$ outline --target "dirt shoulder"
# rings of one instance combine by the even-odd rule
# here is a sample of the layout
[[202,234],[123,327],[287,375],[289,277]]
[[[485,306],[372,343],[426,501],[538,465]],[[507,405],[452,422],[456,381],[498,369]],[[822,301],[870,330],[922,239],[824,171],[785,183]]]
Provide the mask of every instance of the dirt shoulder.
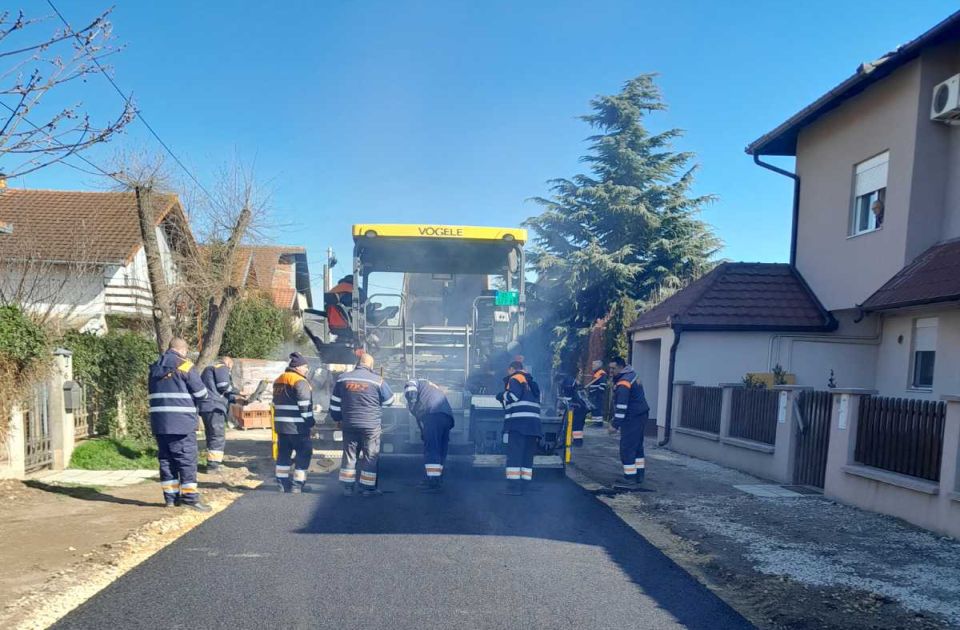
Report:
[[866,512],[813,495],[785,498],[770,498],[751,495],[734,486],[770,483],[741,473],[648,444],[646,493],[612,494],[607,491],[620,477],[616,438],[596,429],[588,431],[585,448],[576,450],[569,475],[601,498],[626,522],[761,628],[927,629],[960,628],[960,542],[922,530],[892,518]]
[[183,509],[164,509],[158,485],[155,481],[124,487],[93,487],[56,485],[39,481],[0,481],[0,498],[4,505],[0,526],[0,628],[45,628],[129,570],[200,523],[224,509],[244,492],[260,484],[260,473],[271,469],[269,431],[229,433],[224,473],[217,475],[200,474],[199,479],[203,500],[214,507],[213,513],[203,514]]

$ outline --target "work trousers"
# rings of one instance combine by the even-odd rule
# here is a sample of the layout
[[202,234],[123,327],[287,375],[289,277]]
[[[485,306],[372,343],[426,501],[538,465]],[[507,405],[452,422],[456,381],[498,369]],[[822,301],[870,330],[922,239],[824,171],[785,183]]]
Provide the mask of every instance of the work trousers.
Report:
[[217,467],[222,463],[224,455],[226,422],[226,416],[225,412],[218,410],[203,412],[200,415],[203,422],[206,442],[208,467]]
[[305,483],[313,451],[312,441],[309,435],[277,433],[276,480],[285,490],[289,490],[294,482],[302,487]]
[[573,422],[572,420],[572,438],[574,446],[582,446],[584,437],[584,429],[586,421],[587,409],[579,406],[574,406],[572,409]]
[[157,441],[160,478],[161,489],[167,502],[178,500],[186,504],[196,504],[199,500],[197,484],[197,465],[198,447],[195,433],[187,434],[159,434],[155,436]]
[[343,450],[339,480],[348,486],[352,486],[358,479],[362,488],[371,490],[377,488],[377,478],[378,462],[380,451],[382,426],[367,428],[343,428]]
[[538,436],[526,435],[516,431],[509,431],[508,435],[506,459],[506,476],[508,483],[519,484],[525,481],[532,481],[533,473],[533,462],[537,447]]
[[638,470],[645,470],[644,445],[644,434],[647,416],[636,419],[629,419],[623,422],[620,429],[621,434],[620,441],[620,455],[625,478],[629,481],[636,480]]
[[422,431],[424,446],[424,453],[425,473],[428,478],[435,479],[442,477],[448,450],[450,432],[453,426],[453,419],[446,414],[429,414],[424,417]]

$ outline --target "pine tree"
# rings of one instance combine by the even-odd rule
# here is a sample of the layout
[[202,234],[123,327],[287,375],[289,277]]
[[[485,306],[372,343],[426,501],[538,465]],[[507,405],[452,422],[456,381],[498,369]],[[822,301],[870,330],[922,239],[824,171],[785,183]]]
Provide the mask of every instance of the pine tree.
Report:
[[713,196],[690,196],[694,172],[693,153],[672,151],[672,141],[682,134],[677,128],[652,135],[643,124],[647,114],[666,109],[652,74],[645,74],[628,81],[618,95],[596,97],[591,102],[591,113],[580,118],[598,132],[589,138],[589,151],[581,160],[590,165],[590,173],[549,181],[553,196],[533,199],[544,211],[525,223],[535,231],[535,244],[531,256],[542,295],[557,307],[553,319],[555,360],[566,368],[574,363],[595,321],[607,317],[607,349],[618,351],[626,347],[625,332],[638,308],[648,307],[708,271],[721,242],[697,215]]

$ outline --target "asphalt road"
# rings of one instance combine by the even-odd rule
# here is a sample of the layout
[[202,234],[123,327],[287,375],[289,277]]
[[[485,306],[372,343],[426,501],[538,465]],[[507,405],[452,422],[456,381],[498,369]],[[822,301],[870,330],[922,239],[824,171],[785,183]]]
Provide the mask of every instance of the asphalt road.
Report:
[[602,503],[568,479],[534,482],[540,489],[521,498],[504,496],[499,476],[474,472],[466,462],[451,465],[444,494],[424,496],[413,488],[421,473],[420,461],[412,457],[386,457],[381,464],[383,496],[375,498],[341,497],[331,478],[311,479],[315,493],[299,496],[279,495],[268,482],[149,559],[62,620],[55,628],[367,628],[414,629],[447,628],[484,629],[574,628],[579,629],[691,628],[715,630],[753,627],[626,525]]

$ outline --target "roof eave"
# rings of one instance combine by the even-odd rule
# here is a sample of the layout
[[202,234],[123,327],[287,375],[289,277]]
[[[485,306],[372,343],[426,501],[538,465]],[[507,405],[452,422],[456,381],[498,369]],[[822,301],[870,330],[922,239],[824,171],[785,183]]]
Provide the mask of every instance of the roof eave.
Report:
[[860,307],[863,311],[868,313],[894,310],[898,309],[935,304],[941,304],[949,302],[960,301],[960,294],[948,295],[901,302],[883,304],[883,303],[872,306],[865,304]]

